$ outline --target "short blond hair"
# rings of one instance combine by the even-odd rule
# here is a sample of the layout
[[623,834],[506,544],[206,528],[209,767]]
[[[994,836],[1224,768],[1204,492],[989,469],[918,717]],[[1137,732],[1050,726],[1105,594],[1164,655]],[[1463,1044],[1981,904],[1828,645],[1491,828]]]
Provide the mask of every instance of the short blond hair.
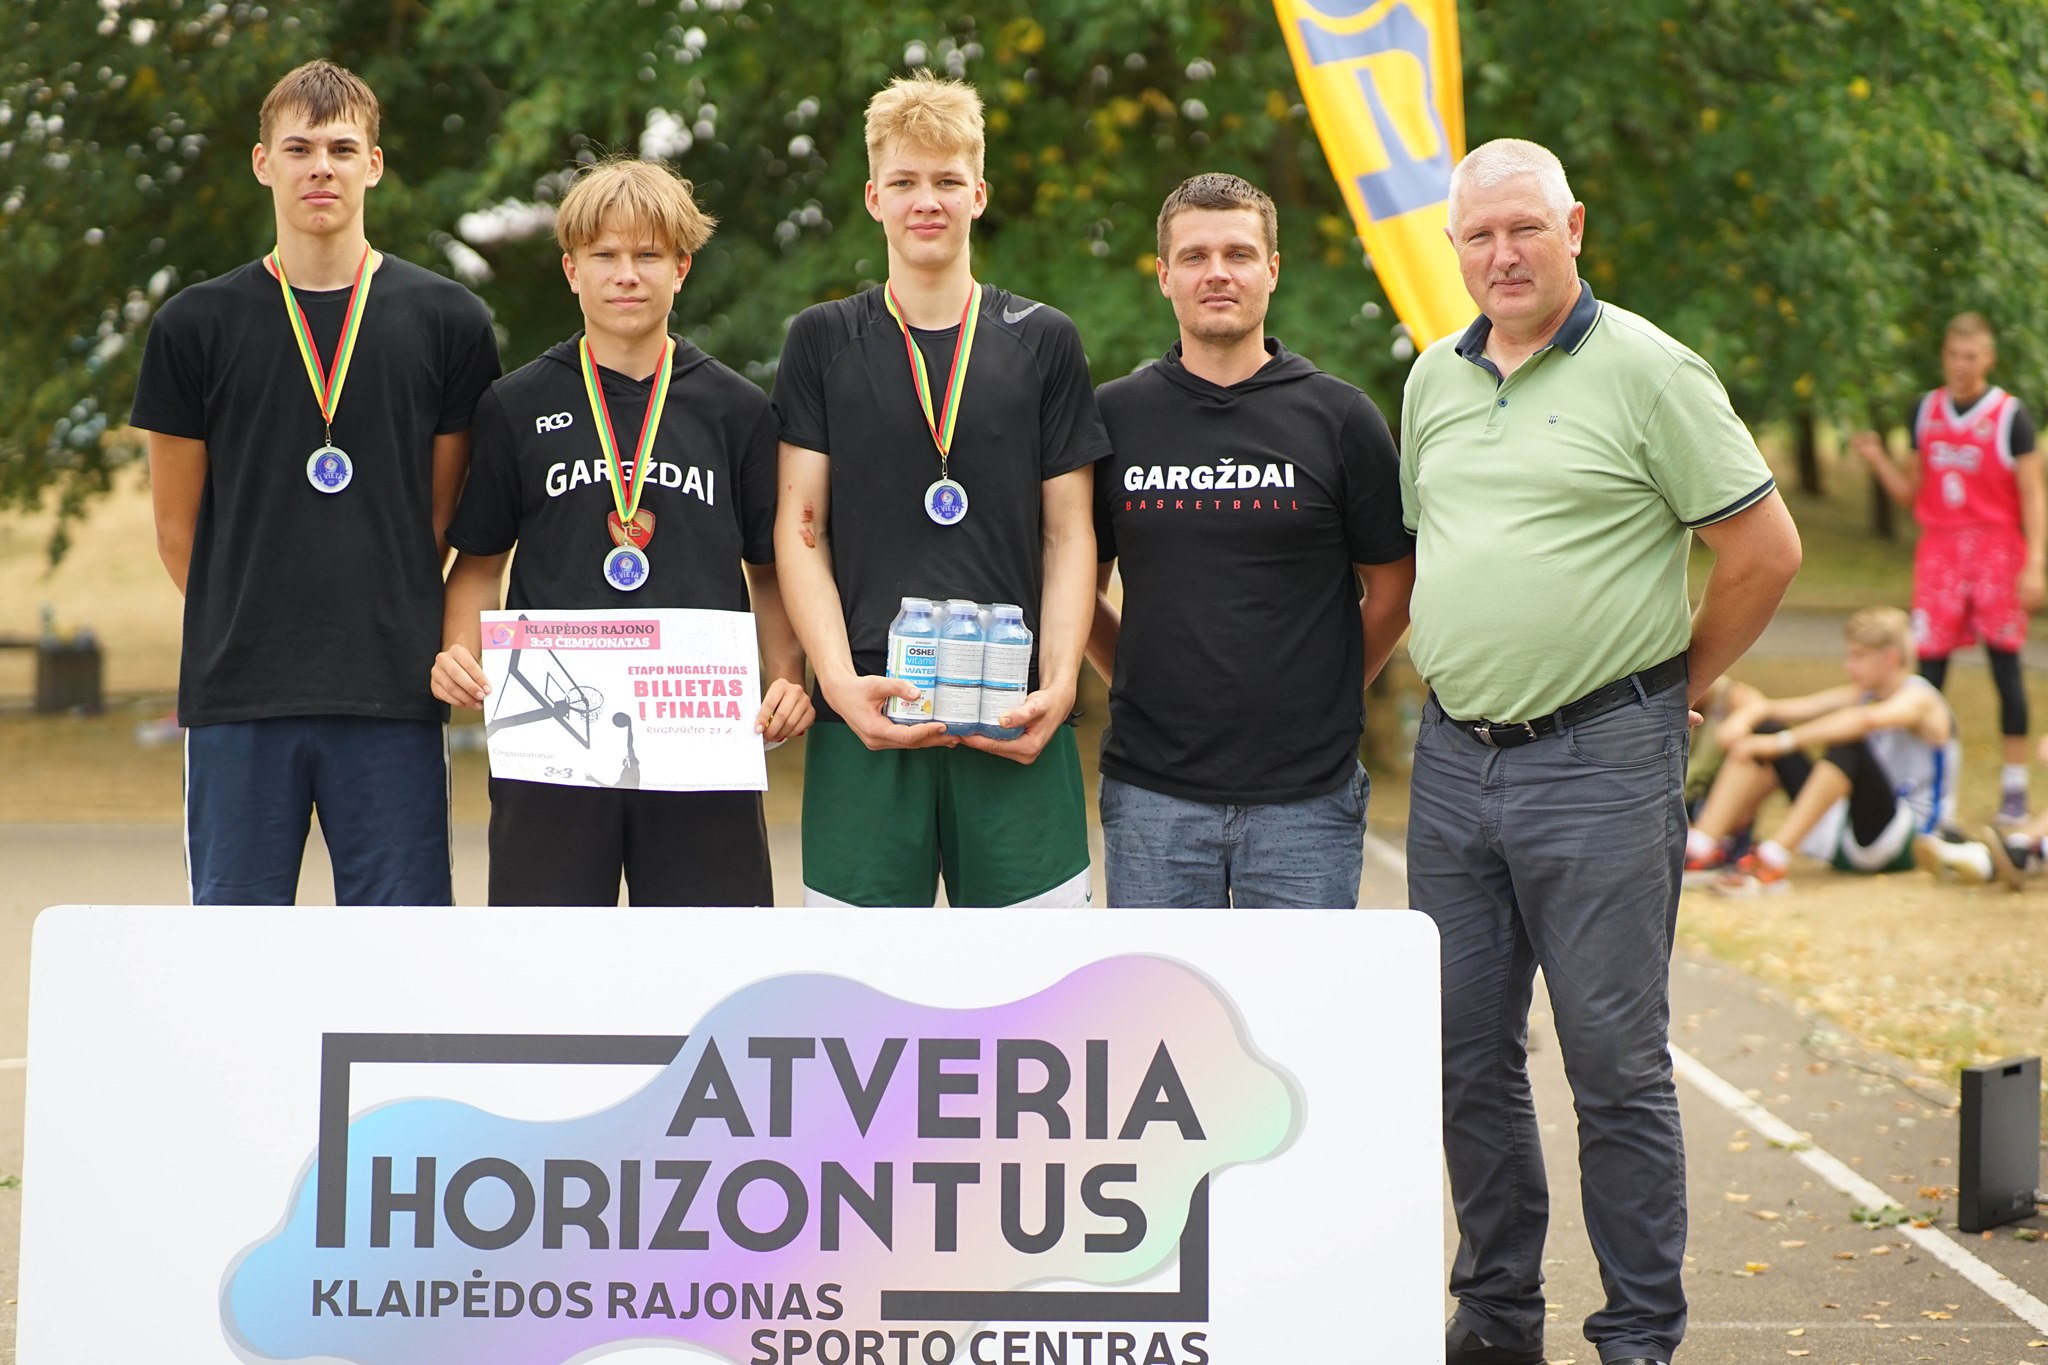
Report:
[[616,230],[635,233],[644,231],[655,244],[680,257],[693,256],[711,237],[717,221],[695,203],[692,183],[663,163],[620,155],[580,169],[556,214],[556,239],[565,253],[572,254],[601,237],[608,223]]
[[1913,658],[1915,647],[1911,619],[1903,609],[1890,606],[1877,606],[1860,609],[1849,616],[1844,625],[1844,636],[1849,644],[1869,649],[1896,648],[1902,662]]
[[1982,314],[1971,310],[1954,315],[1945,328],[1944,339],[1963,337],[1981,339],[1995,346],[1996,340],[1994,331],[1987,318]]
[[982,101],[975,89],[965,82],[940,78],[922,69],[909,76],[897,77],[869,101],[865,117],[865,135],[871,177],[877,171],[880,158],[892,142],[900,141],[916,149],[943,154],[963,153],[971,159],[976,180],[983,179],[985,148],[985,125]]
[[318,59],[299,65],[277,81],[264,100],[259,111],[259,140],[268,146],[278,118],[287,111],[302,112],[311,126],[317,127],[343,121],[354,121],[363,127],[371,147],[377,146],[381,119],[380,105],[374,93],[359,76],[331,61]]

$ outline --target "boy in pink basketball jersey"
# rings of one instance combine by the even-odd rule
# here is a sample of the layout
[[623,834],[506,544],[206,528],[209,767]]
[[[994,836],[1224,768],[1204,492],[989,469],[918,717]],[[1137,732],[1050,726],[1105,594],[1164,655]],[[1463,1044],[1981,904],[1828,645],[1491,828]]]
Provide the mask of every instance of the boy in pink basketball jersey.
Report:
[[1980,314],[1958,314],[1947,327],[1942,354],[1944,385],[1921,398],[1910,422],[1917,459],[1904,467],[1894,462],[1877,432],[1860,432],[1851,443],[1897,503],[1911,508],[1922,529],[1915,560],[1913,622],[1922,675],[1941,688],[1952,652],[1983,639],[2000,700],[2004,755],[1998,823],[2017,826],[2027,820],[2027,704],[2019,662],[2029,612],[2044,600],[2044,552],[2048,552],[2048,506],[2032,422],[2017,399],[1987,381],[1997,355],[1991,326]]

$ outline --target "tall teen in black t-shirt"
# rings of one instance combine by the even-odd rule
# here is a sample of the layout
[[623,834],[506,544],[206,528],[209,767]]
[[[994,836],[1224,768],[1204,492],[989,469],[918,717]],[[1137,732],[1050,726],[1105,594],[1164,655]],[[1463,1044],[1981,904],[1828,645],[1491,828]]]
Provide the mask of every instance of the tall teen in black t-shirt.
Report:
[[[880,91],[867,110],[868,210],[886,233],[889,273],[886,286],[804,311],[789,330],[774,391],[782,432],[777,551],[792,618],[816,671],[823,723],[808,742],[803,823],[806,902],[875,905],[930,904],[943,874],[952,905],[1081,904],[1089,894],[1085,807],[1070,715],[1090,612],[1092,464],[1108,451],[1073,324],[1057,310],[975,282],[968,253],[969,228],[985,207],[982,104],[970,87],[920,74]],[[1036,676],[1023,702],[1001,720],[1026,731],[1018,740],[949,739],[941,725],[897,726],[884,717],[885,702],[916,690],[883,677],[886,628],[906,595],[1019,603],[1037,639]]]
[[[584,316],[584,332],[494,384],[478,408],[475,461],[448,539],[459,553],[447,585],[443,648],[431,669],[434,695],[452,704],[480,708],[489,689],[478,659],[481,611],[496,609],[507,558],[516,545],[508,604],[512,609],[603,610],[625,606],[745,611],[751,595],[767,677],[755,730],[772,743],[803,733],[815,713],[803,686],[804,659],[783,610],[773,561],[777,426],[761,389],[667,330],[673,303],[714,222],[695,205],[689,184],[660,163],[621,158],[586,169],[565,197],[556,218],[564,270]],[[622,871],[634,905],[768,905],[775,901],[760,793],[618,790],[492,778],[489,899],[493,905],[615,905]],[[633,577],[614,582],[615,561],[639,550]],[[585,372],[596,378],[604,412],[593,410]],[[615,454],[606,454],[598,433],[608,419]]]
[[[1407,623],[1414,543],[1402,524],[1396,451],[1381,413],[1361,391],[1321,372],[1264,335],[1265,312],[1279,272],[1275,207],[1265,194],[1236,176],[1209,174],[1187,180],[1165,201],[1158,222],[1160,288],[1174,307],[1181,337],[1159,362],[1105,385],[1098,395],[1116,453],[1103,466],[1097,492],[1098,596],[1088,656],[1111,685],[1110,724],[1103,743],[1101,807],[1109,900],[1118,906],[1355,906],[1368,786],[1359,758],[1365,683],[1378,673]],[[1108,598],[1111,568],[1121,565],[1122,612]]]
[[289,73],[265,99],[253,171],[272,190],[278,248],[270,256],[184,290],[165,303],[150,328],[131,421],[147,431],[159,554],[186,599],[178,707],[187,735],[186,824],[188,865],[194,903],[291,904],[313,809],[317,806],[341,904],[447,904],[451,899],[444,713],[418,675],[438,643],[443,534],[468,467],[468,430],[475,401],[500,370],[488,312],[460,285],[367,246],[363,199],[383,173],[376,98],[357,77],[327,62],[312,62]]

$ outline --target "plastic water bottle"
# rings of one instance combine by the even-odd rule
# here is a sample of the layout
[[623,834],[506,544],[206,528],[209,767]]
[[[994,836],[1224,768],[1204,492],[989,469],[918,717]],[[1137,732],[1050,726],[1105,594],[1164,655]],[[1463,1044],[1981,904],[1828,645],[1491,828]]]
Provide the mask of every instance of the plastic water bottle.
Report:
[[940,628],[937,655],[937,685],[934,718],[946,723],[948,734],[966,736],[980,733],[984,637],[977,603],[953,599],[947,603],[947,615]]
[[997,603],[990,608],[990,622],[987,626],[982,674],[981,732],[989,738],[1002,740],[1015,739],[1024,734],[1023,727],[1003,727],[998,723],[1001,714],[1018,706],[1027,694],[1033,635],[1023,623],[1021,606]]
[[934,696],[937,688],[938,630],[931,599],[904,596],[898,616],[893,620],[888,635],[887,677],[911,682],[920,691],[917,698],[889,697],[884,711],[888,719],[900,725],[929,724],[934,718]]

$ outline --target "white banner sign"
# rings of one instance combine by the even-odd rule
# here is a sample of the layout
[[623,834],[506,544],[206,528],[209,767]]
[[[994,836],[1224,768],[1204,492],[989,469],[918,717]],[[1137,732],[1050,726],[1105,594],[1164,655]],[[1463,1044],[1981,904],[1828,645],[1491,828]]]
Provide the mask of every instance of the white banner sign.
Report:
[[1442,1360],[1437,947],[1430,921],[1412,912],[58,908],[37,921],[32,966],[18,1351],[25,1365],[319,1361],[375,1365],[661,1365],[683,1358],[741,1365],[1411,1365]]
[[579,786],[672,791],[765,790],[764,742],[753,728],[761,705],[755,620],[749,612],[658,609],[635,612],[484,612],[481,661],[492,689],[484,708],[491,773],[497,777]]

